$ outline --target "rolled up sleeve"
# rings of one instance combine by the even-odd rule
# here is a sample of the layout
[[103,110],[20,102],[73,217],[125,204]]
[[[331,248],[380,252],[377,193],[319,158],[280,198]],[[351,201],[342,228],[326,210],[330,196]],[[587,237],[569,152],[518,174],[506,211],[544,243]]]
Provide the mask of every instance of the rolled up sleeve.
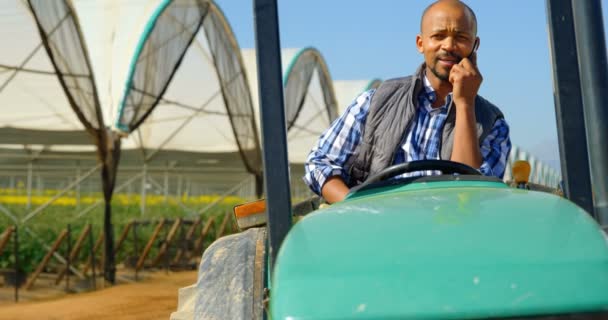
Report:
[[356,151],[361,141],[364,125],[369,109],[371,99],[375,90],[369,90],[359,95],[348,107],[342,116],[335,120],[329,128],[322,135],[309,154],[305,164],[305,174],[303,178],[305,182],[314,193],[321,195],[321,190],[327,179],[333,176],[341,176],[344,181],[348,183],[349,179],[347,164],[350,158]]
[[479,170],[483,175],[490,176],[494,176],[502,179],[504,175],[509,154],[511,150],[511,142],[509,136],[509,127],[505,120],[502,118],[496,121],[489,135],[484,140],[481,146],[481,150],[483,161]]

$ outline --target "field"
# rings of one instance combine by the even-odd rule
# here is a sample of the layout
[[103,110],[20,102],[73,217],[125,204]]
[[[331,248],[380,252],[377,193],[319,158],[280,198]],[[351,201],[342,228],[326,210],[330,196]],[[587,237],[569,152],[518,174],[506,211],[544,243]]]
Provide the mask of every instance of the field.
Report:
[[[115,255],[117,264],[124,267],[125,262],[135,260],[152,233],[159,219],[169,219],[180,218],[191,219],[200,218],[202,222],[198,230],[211,217],[215,217],[211,230],[203,243],[207,245],[214,240],[225,213],[244,200],[236,197],[221,198],[215,195],[171,197],[165,197],[161,195],[147,195],[143,204],[139,195],[127,194],[115,194],[112,204],[112,214],[115,242],[128,223],[134,220],[152,222],[147,225],[139,227],[137,231],[138,244],[136,245],[131,232]],[[50,246],[61,231],[67,228],[69,223],[71,231],[70,242],[72,246],[82,231],[89,223],[92,227],[92,242],[85,242],[75,262],[77,268],[81,268],[88,256],[91,244],[99,238],[102,232],[103,213],[102,206],[94,204],[101,202],[101,194],[90,194],[77,198],[73,191],[58,198],[49,206],[24,224],[19,226],[19,261],[20,269],[30,274],[41,261],[47,251],[43,245]],[[28,213],[57,195],[57,191],[45,189],[44,194],[30,195],[31,209],[27,210],[28,197],[20,189],[0,189],[0,205],[18,219],[23,219]],[[0,254],[0,269],[4,274],[14,268],[13,239]],[[0,234],[14,223],[8,214],[0,214]],[[46,274],[56,272],[62,265],[54,258],[45,270]],[[149,257],[155,257],[163,241],[164,237],[159,237],[151,249]],[[58,251],[63,257],[67,256],[68,248],[67,241],[64,241]],[[230,220],[225,231],[230,232],[234,227]],[[170,224],[167,225],[161,234],[166,235]],[[97,253],[97,259],[101,259],[101,249]],[[181,235],[185,234],[186,226],[181,231]],[[142,207],[146,207],[143,214]]]

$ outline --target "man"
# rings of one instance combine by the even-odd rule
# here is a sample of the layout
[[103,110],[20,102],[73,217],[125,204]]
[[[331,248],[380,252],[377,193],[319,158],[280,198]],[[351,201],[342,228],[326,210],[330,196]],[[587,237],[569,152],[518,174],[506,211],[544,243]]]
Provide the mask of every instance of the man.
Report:
[[[330,203],[340,201],[349,193],[349,188],[361,183],[369,176],[395,164],[426,159],[444,159],[462,163],[478,169],[482,174],[502,178],[511,146],[508,126],[501,111],[495,106],[477,94],[483,78],[476,65],[476,49],[480,42],[477,36],[477,22],[474,11],[459,0],[439,0],[428,6],[422,15],[420,33],[416,38],[417,50],[424,55],[424,62],[415,74],[409,77],[385,81],[378,89],[365,92],[359,96],[322,136],[308,157],[304,180],[314,192],[321,195]],[[432,171],[421,174],[437,174]]]

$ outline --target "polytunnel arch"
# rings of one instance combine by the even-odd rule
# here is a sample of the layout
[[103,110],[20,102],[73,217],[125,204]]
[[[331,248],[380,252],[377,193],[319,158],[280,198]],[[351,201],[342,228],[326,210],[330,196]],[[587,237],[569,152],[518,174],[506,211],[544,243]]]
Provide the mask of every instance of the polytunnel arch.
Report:
[[[104,137],[98,132],[104,130],[104,123],[96,85],[87,49],[77,16],[71,2],[67,1],[56,1],[52,3],[41,1],[31,0],[27,2],[33,15],[49,58],[56,72],[60,83],[65,93],[71,107],[84,127],[96,138],[96,144],[100,144]],[[70,36],[72,41],[61,41]]]
[[[151,19],[133,60],[115,127],[124,132],[133,133],[133,126],[141,122],[143,129],[157,132],[164,111],[159,111],[158,104],[163,109],[172,106],[178,109],[183,121],[181,125],[170,128],[171,133],[163,138],[164,143],[152,146],[158,151],[162,148],[187,148],[192,151],[204,151],[193,147],[192,141],[186,142],[180,134],[189,130],[197,121],[204,130],[216,124],[202,121],[202,117],[224,117],[228,119],[233,141],[224,133],[217,140],[225,141],[224,146],[209,147],[215,151],[226,151],[226,145],[234,143],[248,172],[255,175],[259,194],[261,190],[261,152],[249,86],[239,47],[229,24],[221,10],[213,1],[183,1],[179,2],[165,0]],[[206,97],[207,101],[195,101],[182,97],[183,101],[172,99],[166,95],[179,96],[176,82],[191,70],[180,68],[184,60],[193,61],[189,56],[195,50],[208,53],[203,55],[213,67],[213,72],[219,85],[217,92]],[[183,32],[190,36],[190,40],[182,43],[181,56],[170,61],[170,70],[162,80],[157,83],[151,82],[147,76],[150,72],[167,64],[166,52],[159,50],[167,40],[161,36],[165,33],[175,28],[178,34]],[[205,75],[191,78],[202,86],[198,90],[205,90],[206,81]],[[201,13],[199,17],[192,18],[189,25],[187,14],[194,9]],[[142,149],[150,144],[140,138],[138,144]],[[187,17],[179,20],[172,14],[179,12]],[[151,159],[156,152],[145,156],[145,161]],[[196,28],[188,29],[184,27],[198,23]],[[216,100],[220,96],[223,103],[220,107]],[[146,108],[146,113],[136,112],[140,108]],[[200,38],[201,32],[205,35],[205,44]],[[150,54],[156,58],[150,59]],[[201,62],[194,61],[195,65]],[[202,25],[203,32],[199,30]]]
[[325,105],[328,122],[331,123],[338,115],[336,98],[332,80],[326,63],[323,57],[319,51],[312,47],[307,47],[300,50],[292,59],[287,69],[283,78],[285,94],[285,103],[287,127],[288,132],[294,125],[301,112],[306,100],[309,87],[315,72],[317,72]]
[[[168,87],[173,76],[179,67],[187,49],[194,39],[195,35],[199,30],[208,11],[208,3],[200,1],[191,1],[199,15],[194,17],[190,32],[178,45],[183,48],[175,50],[175,55],[170,62],[170,71],[160,75],[163,77],[150,82],[145,78],[157,65],[156,60],[150,59],[152,55],[164,45],[176,38],[172,37],[164,39],[158,30],[162,28],[161,24],[166,15],[171,15],[172,7],[179,6],[170,0],[164,0],[157,8],[148,22],[138,43],[130,65],[123,96],[121,100],[116,121],[115,127],[127,134],[135,130],[150,114]],[[188,30],[184,25],[184,31]],[[154,43],[160,40],[160,44]]]

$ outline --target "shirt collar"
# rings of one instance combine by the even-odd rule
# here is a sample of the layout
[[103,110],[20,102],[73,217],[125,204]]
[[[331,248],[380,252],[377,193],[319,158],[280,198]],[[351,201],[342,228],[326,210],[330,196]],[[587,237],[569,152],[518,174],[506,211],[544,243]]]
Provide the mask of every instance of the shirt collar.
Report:
[[[424,108],[428,111],[439,110],[447,110],[448,103],[438,108],[432,108],[432,104],[436,101],[437,97],[436,93],[429,80],[425,73],[423,77],[423,82],[424,86],[420,93],[420,102],[425,101],[419,105]],[[451,92],[447,97],[446,102],[450,100],[451,96]]]
[[429,80],[427,76],[425,74],[423,78],[424,90],[420,93],[426,96],[423,98],[426,98],[431,104],[435,102],[437,98],[436,93]]

